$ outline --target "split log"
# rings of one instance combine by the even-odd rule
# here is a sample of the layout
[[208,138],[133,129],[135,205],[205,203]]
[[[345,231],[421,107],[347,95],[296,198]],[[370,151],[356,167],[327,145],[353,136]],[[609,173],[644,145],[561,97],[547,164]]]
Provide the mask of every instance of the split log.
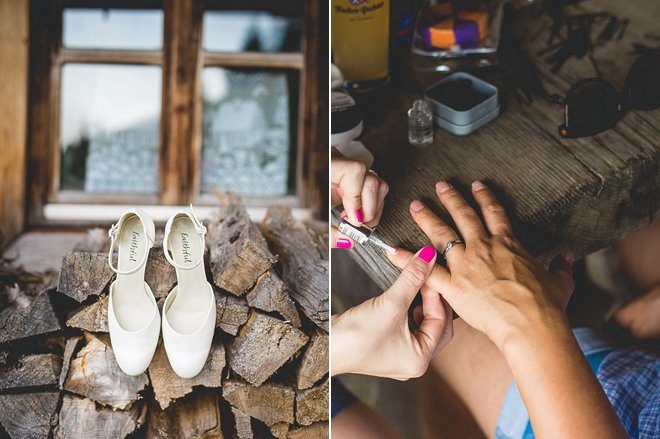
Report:
[[48,437],[56,410],[59,398],[59,392],[40,392],[36,393],[8,394],[0,395],[0,422],[11,438],[32,439],[40,439]]
[[324,376],[328,373],[329,367],[329,335],[320,331],[316,331],[311,337],[306,349],[302,355],[296,370],[296,385],[297,389],[306,389],[312,386]]
[[114,275],[114,273],[110,268],[107,259],[107,254],[102,253],[72,252],[64,255],[61,268],[57,290],[79,302],[85,301],[88,297],[93,295],[100,296]]
[[54,439],[104,438],[109,437],[123,438],[132,433],[143,425],[146,412],[138,404],[134,404],[127,410],[115,410],[98,406],[92,400],[65,393],[59,415],[59,422],[54,431]]
[[162,438],[183,439],[193,438],[222,439],[220,404],[217,391],[201,389],[172,404],[165,410],[160,410],[155,401],[149,409],[149,420],[146,435],[148,439]]
[[229,334],[236,335],[240,327],[247,321],[249,314],[249,308],[245,299],[224,293],[217,289],[215,290],[216,310],[216,327]]
[[9,360],[10,355],[10,351],[8,350],[3,350],[0,350],[0,367],[3,367],[7,365]]
[[66,323],[68,327],[80,329],[88,332],[103,333],[108,332],[108,319],[107,314],[108,298],[107,296],[102,299],[84,307],[74,314]]
[[145,271],[145,281],[150,287],[156,299],[165,298],[177,281],[175,268],[168,262],[164,255],[162,247],[153,247],[149,254]]
[[219,287],[236,295],[241,295],[264,273],[274,264],[277,260],[270,251],[266,242],[257,225],[251,221],[245,208],[235,196],[230,195],[230,200],[224,208],[208,222],[208,236],[206,241],[210,251],[210,267],[214,283]]
[[287,439],[326,439],[331,436],[329,436],[329,427],[328,422],[319,422],[306,426],[300,427],[291,430],[287,436]]
[[112,349],[98,338],[90,334],[86,334],[86,344],[71,362],[69,370],[64,382],[64,389],[116,409],[124,409],[140,397],[138,393],[148,386],[148,377],[144,373],[137,376],[129,376],[123,373],[117,363]]
[[222,391],[222,397],[240,412],[262,421],[268,425],[273,425],[280,422],[294,423],[294,410],[295,392],[292,387],[281,384],[268,382],[258,387],[253,386],[248,383],[237,380],[229,380],[224,383]]
[[270,207],[262,224],[262,229],[269,243],[277,254],[282,264],[283,272],[283,278],[291,291],[291,296],[300,306],[307,317],[318,326],[328,333],[329,327],[329,314],[328,261],[319,251],[314,234],[301,222],[296,220],[292,217],[290,209],[281,207]]
[[248,415],[239,411],[239,410],[232,406],[232,412],[234,416],[234,430],[235,436],[239,439],[254,439],[254,432],[252,428],[251,420],[252,418]]
[[64,388],[64,384],[69,370],[71,361],[74,355],[77,351],[77,349],[83,339],[83,336],[76,336],[68,339],[65,346],[62,365],[61,371],[59,379],[59,388],[62,389]]
[[296,420],[299,425],[310,425],[318,421],[324,421],[329,419],[329,381],[325,380],[323,383],[310,389],[298,391],[296,395]]
[[24,308],[8,308],[0,312],[0,344],[32,336],[50,333],[62,329],[52,305],[50,296],[51,290],[45,290],[36,296],[30,305]]
[[15,366],[0,371],[0,390],[4,390],[42,386],[53,386],[58,385],[62,362],[62,357],[54,354],[34,354],[22,357]]
[[166,409],[174,401],[192,392],[194,386],[200,386],[215,388],[221,387],[223,370],[226,364],[224,347],[222,343],[218,341],[213,344],[206,363],[201,372],[196,377],[185,379],[180,377],[172,370],[165,350],[161,340],[158,346],[148,370],[156,399],[162,409]]
[[272,435],[276,438],[279,439],[286,439],[288,434],[291,427],[289,423],[284,422],[280,422],[282,423],[277,423],[269,427]]
[[303,332],[280,320],[266,315],[253,310],[248,321],[241,329],[238,334],[228,345],[228,362],[232,369],[242,377],[255,386],[259,386],[300,350],[309,339]]
[[282,316],[287,322],[291,323],[294,327],[299,328],[301,324],[299,315],[295,305],[291,299],[284,283],[275,273],[269,271],[264,274],[256,281],[256,285],[248,292],[246,296],[249,306],[268,312],[276,312]]

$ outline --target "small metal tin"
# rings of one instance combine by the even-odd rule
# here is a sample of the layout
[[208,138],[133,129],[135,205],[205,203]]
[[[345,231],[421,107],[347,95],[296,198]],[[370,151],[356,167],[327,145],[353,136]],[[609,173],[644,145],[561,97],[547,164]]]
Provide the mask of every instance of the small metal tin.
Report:
[[[431,106],[438,126],[457,135],[465,135],[474,131],[495,118],[499,113],[498,89],[493,85],[465,72],[457,72],[447,77],[426,89],[424,96]],[[466,90],[472,95],[457,91],[459,87],[470,87]],[[454,96],[441,92],[455,90]],[[463,98],[465,102],[458,102],[456,98]]]

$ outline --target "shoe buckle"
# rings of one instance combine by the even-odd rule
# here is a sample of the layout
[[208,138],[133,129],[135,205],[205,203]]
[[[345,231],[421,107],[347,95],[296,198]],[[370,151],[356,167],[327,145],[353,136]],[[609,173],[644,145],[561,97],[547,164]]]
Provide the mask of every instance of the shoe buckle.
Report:
[[115,238],[117,237],[119,232],[119,228],[118,224],[113,224],[110,228],[108,232],[108,236],[111,238]]

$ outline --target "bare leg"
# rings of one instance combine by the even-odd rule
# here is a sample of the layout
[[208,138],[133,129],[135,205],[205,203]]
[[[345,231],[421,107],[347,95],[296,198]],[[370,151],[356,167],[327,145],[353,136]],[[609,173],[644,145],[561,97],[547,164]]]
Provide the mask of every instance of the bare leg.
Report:
[[513,381],[512,375],[502,355],[496,347],[485,335],[469,326],[461,318],[454,321],[454,339],[436,355],[432,362],[434,369],[462,400],[470,411],[485,434],[492,438],[496,428],[500,410],[504,396]]
[[332,421],[331,426],[333,438],[342,439],[395,439],[399,437],[390,425],[379,415],[364,403],[358,401],[340,412]]

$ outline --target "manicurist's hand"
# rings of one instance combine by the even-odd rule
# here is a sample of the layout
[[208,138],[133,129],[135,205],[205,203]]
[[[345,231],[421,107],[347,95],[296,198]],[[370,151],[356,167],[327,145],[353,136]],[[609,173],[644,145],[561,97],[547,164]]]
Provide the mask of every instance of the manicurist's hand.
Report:
[[[331,324],[331,374],[355,373],[403,380],[420,376],[425,372],[431,359],[436,352],[449,342],[453,334],[451,310],[438,293],[428,288],[422,288],[432,270],[436,260],[436,252],[430,245],[408,258],[400,276],[387,291],[380,295],[346,311],[342,314],[333,316]],[[420,288],[422,291],[422,306],[414,309],[413,314],[418,329],[412,330],[409,325],[408,310]]]
[[364,224],[371,227],[379,223],[383,210],[385,198],[389,190],[388,184],[374,173],[368,170],[364,163],[346,158],[334,149],[332,154],[331,165],[331,197],[332,207],[343,205],[344,215],[349,222],[356,225]]
[[[486,334],[502,352],[523,398],[536,438],[571,438],[578,437],[623,438],[626,434],[603,390],[577,344],[564,311],[573,288],[570,254],[556,258],[548,271],[526,251],[515,237],[507,215],[490,190],[480,181],[472,183],[472,194],[483,214],[483,221],[455,188],[443,180],[436,185],[437,196],[454,221],[456,228],[450,227],[419,201],[412,201],[409,213],[438,250],[442,251],[448,243],[461,239],[465,243],[455,245],[446,252],[447,267],[435,266],[425,285],[442,296],[467,323]],[[391,260],[401,268],[412,255],[400,248]]]

